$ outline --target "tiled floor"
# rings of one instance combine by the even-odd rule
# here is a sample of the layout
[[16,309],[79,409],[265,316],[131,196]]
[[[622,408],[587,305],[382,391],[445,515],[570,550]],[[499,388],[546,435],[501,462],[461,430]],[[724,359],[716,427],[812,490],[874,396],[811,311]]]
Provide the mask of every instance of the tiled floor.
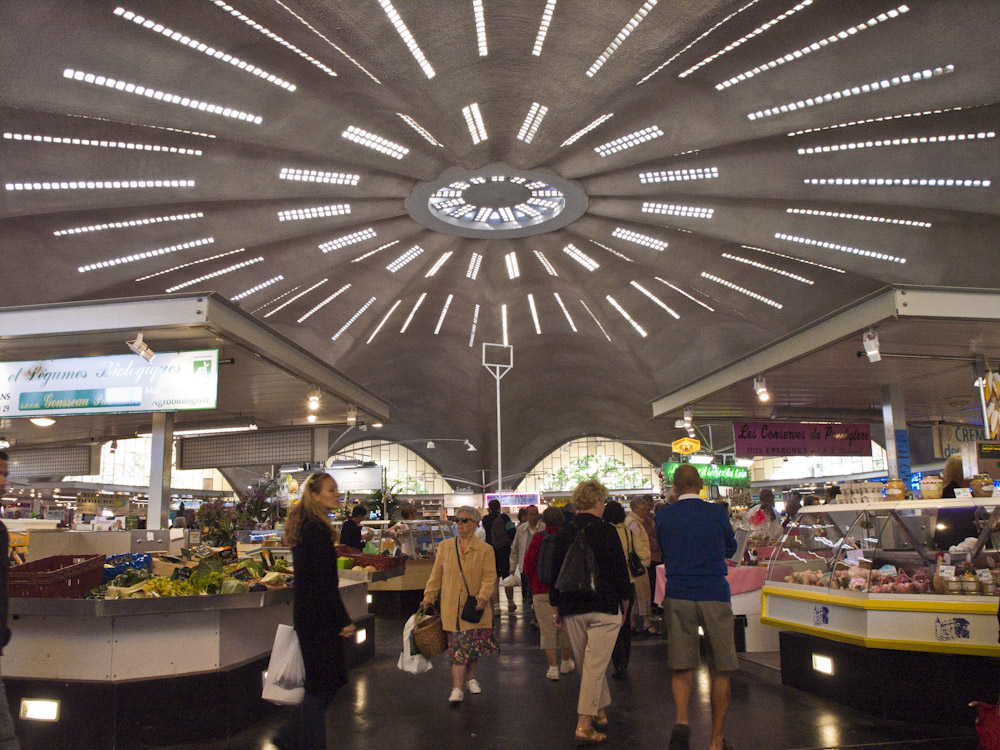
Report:
[[[504,617],[501,654],[482,661],[479,677],[484,693],[467,697],[459,709],[446,704],[451,681],[444,656],[436,660],[434,670],[417,677],[400,672],[395,666],[400,647],[401,621],[379,619],[376,658],[352,673],[351,684],[338,695],[328,714],[329,748],[416,750],[447,748],[571,748],[578,686],[577,675],[565,675],[558,683],[546,680],[544,656],[537,650],[537,634],[520,614]],[[964,728],[881,722],[849,709],[781,685],[779,676],[764,657],[733,676],[733,700],[727,723],[727,736],[736,750],[799,750],[829,748],[896,750],[976,750],[971,709]],[[665,642],[652,637],[635,642],[627,679],[613,682],[608,748],[635,750],[663,750],[667,745],[674,714],[665,662]],[[269,750],[268,736],[281,718],[280,712],[225,743],[185,745],[182,750]],[[696,674],[697,693],[692,715],[692,748],[707,748],[709,720],[707,700],[708,673],[704,668]],[[913,689],[934,689],[931,678]]]

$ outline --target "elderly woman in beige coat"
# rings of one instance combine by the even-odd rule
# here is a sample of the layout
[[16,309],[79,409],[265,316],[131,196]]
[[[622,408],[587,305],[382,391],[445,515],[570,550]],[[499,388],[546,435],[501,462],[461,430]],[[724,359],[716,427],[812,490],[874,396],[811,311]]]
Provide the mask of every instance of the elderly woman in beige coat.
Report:
[[[425,609],[435,602],[440,594],[442,624],[447,636],[452,668],[453,685],[448,701],[454,706],[462,703],[465,687],[472,694],[481,694],[481,687],[475,676],[479,657],[499,652],[497,638],[493,626],[492,608],[487,606],[495,590],[497,579],[495,556],[491,546],[476,537],[475,532],[481,518],[480,511],[470,505],[456,509],[455,520],[458,536],[454,539],[446,539],[438,545],[434,565],[424,592],[421,608]],[[481,616],[478,622],[472,623],[460,618],[466,600],[472,597]]]

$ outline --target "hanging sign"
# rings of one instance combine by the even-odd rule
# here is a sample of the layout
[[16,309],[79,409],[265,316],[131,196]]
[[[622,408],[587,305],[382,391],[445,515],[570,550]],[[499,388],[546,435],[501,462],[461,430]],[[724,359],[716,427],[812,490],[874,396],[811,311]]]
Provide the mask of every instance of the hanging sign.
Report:
[[76,415],[106,413],[163,412],[216,408],[218,377],[218,349],[193,351],[157,353],[151,362],[134,354],[0,363],[0,418]]
[[674,452],[684,455],[690,455],[700,450],[701,444],[699,440],[689,437],[685,437],[671,442],[671,447]]
[[[704,484],[737,487],[749,487],[750,479],[750,468],[730,465],[725,466],[712,464],[707,465],[687,464],[693,466],[701,477]],[[664,477],[668,484],[672,483],[675,470],[683,464],[676,462],[668,462],[663,464]]]
[[986,439],[994,440],[1000,437],[1000,373],[988,372],[985,378],[980,379],[980,386],[982,390],[982,397],[985,404],[987,424],[985,425],[987,434]]
[[974,425],[957,425],[945,424],[934,427],[934,445],[935,457],[948,458],[954,455],[962,455],[962,443],[972,443],[989,440],[985,430],[981,427]]
[[799,456],[871,456],[871,430],[869,424],[826,424],[767,422],[734,422],[735,454],[740,457]]

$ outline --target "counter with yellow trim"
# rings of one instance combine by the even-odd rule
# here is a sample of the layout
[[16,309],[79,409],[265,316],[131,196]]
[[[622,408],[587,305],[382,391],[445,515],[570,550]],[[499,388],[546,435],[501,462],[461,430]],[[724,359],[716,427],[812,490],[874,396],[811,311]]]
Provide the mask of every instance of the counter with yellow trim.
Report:
[[997,609],[1000,602],[996,597],[884,594],[872,594],[850,591],[836,591],[787,583],[767,582],[762,589],[762,623],[778,628],[869,648],[989,656],[999,656]]

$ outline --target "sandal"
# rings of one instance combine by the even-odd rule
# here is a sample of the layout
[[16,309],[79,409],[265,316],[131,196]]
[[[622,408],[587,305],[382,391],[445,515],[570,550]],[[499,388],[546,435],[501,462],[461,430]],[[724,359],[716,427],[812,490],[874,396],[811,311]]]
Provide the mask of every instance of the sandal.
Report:
[[608,726],[608,720],[606,716],[601,721],[601,717],[595,716],[592,721],[592,726],[597,727],[602,729]]
[[587,745],[604,743],[607,739],[607,735],[596,731],[593,727],[582,729],[578,727],[575,732],[574,736],[576,745]]

